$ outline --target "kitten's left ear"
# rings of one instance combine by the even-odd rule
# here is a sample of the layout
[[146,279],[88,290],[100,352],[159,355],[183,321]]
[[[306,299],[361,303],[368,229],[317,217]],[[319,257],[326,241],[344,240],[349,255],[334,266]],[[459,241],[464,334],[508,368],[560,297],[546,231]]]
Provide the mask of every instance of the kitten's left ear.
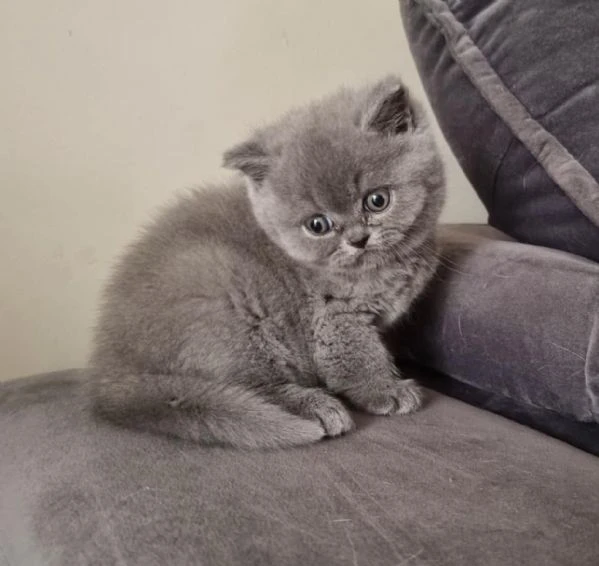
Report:
[[376,86],[370,94],[366,110],[362,118],[362,126],[366,129],[389,135],[396,135],[407,132],[415,127],[414,117],[409,102],[409,98],[405,88],[396,80],[386,80]]
[[254,184],[259,185],[263,182],[270,168],[271,160],[263,146],[257,141],[252,139],[236,146],[225,152],[223,158],[223,166],[230,169],[236,169],[240,171],[250,179]]

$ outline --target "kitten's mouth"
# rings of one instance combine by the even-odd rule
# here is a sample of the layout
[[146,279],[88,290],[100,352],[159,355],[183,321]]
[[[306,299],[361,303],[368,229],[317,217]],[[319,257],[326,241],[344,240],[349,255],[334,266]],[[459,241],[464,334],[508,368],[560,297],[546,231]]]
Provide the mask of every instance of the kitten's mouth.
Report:
[[363,249],[357,249],[346,255],[340,263],[340,267],[347,269],[363,266],[369,264],[374,260],[374,263],[380,264],[380,261],[376,261],[375,258],[381,256],[382,248],[378,246],[369,246]]

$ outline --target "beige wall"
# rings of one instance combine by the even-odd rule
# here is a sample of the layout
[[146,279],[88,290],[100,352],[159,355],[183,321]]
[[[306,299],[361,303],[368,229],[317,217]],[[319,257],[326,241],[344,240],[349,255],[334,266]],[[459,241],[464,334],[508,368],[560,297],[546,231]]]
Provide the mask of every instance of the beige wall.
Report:
[[[0,5],[0,180],[3,200],[0,212],[0,379],[84,364],[99,291],[113,257],[155,206],[164,201],[172,190],[225,176],[219,166],[222,149],[242,138],[252,124],[264,122],[290,106],[331,90],[341,83],[354,84],[399,70],[416,93],[422,92],[402,33],[396,1],[328,0],[234,0],[202,1],[111,0],[84,2],[77,0],[10,0]],[[483,210],[445,148],[451,191],[444,219],[451,221],[483,221]]]

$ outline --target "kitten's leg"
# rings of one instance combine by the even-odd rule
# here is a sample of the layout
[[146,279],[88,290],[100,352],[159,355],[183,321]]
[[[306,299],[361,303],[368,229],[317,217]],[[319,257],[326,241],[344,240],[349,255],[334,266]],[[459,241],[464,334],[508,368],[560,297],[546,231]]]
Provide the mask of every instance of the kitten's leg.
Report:
[[264,396],[272,403],[282,406],[290,412],[305,419],[318,420],[324,428],[327,436],[334,437],[348,432],[354,428],[353,420],[343,403],[320,387],[306,387],[291,383],[269,386]]
[[320,317],[316,329],[315,358],[320,374],[328,389],[347,398],[355,406],[370,413],[384,415],[396,413],[409,413],[418,409],[421,404],[422,395],[418,386],[411,380],[403,380],[399,378],[399,373],[374,324],[372,315],[337,312],[329,312]]

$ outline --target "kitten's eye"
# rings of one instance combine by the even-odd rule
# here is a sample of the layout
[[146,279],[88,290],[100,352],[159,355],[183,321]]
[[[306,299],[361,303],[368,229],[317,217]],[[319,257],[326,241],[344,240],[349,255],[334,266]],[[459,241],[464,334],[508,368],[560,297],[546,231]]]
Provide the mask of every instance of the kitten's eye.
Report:
[[387,208],[389,204],[390,200],[390,194],[388,189],[384,188],[380,188],[373,191],[368,194],[365,198],[363,202],[365,209],[371,212],[377,213],[381,212]]
[[320,236],[324,235],[330,232],[333,228],[333,222],[328,216],[324,215],[315,215],[310,218],[305,222],[305,226],[308,230],[310,232],[315,235]]

